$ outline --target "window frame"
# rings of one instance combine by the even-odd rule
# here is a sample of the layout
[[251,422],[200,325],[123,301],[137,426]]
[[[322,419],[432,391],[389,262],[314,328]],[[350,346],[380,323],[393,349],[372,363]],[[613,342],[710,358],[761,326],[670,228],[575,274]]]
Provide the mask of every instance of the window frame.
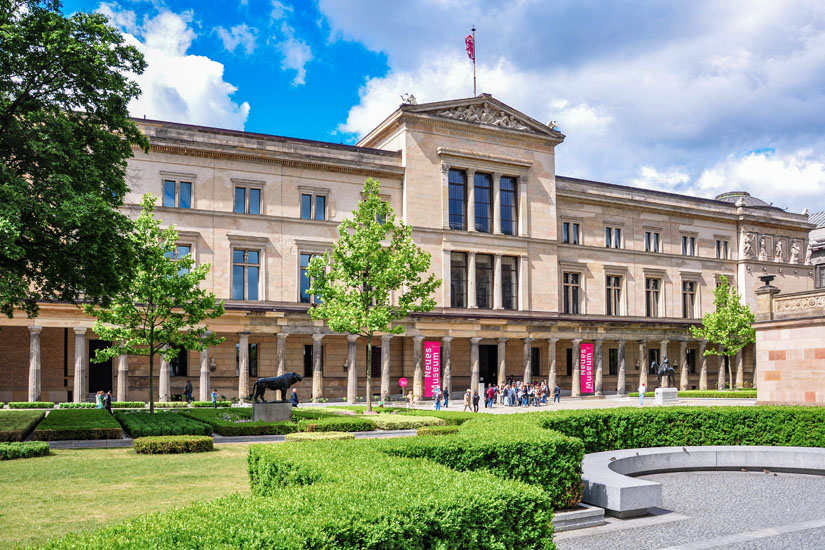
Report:
[[[304,186],[298,186],[299,195],[298,208],[298,219],[309,221],[330,221],[330,190],[325,188],[320,188]],[[324,203],[324,217],[319,220],[317,210],[318,197],[323,197]],[[304,196],[309,196],[310,198],[308,217],[304,217]]]
[[662,253],[662,245],[661,230],[650,228],[645,228],[645,236],[644,240],[645,248],[645,252],[658,253]]
[[[662,310],[664,278],[661,277],[645,275],[645,317],[652,318],[662,318],[664,315]],[[656,288],[651,288],[649,282],[656,282]],[[650,293],[655,292],[655,295]]]
[[[610,316],[620,316],[624,315],[623,300],[623,288],[625,277],[620,274],[605,272],[605,290],[606,294],[605,309],[605,315]],[[611,285],[615,280],[619,280],[617,285]]]
[[[192,174],[178,173],[174,172],[160,171],[161,181],[161,185],[160,202],[162,207],[169,208],[176,208],[186,210],[190,210],[194,209],[195,196],[195,185],[196,175]],[[170,206],[165,203],[166,193],[166,182],[173,182],[175,188],[174,205]],[[181,188],[181,184],[189,184],[189,205],[184,207],[180,206]]]
[[608,348],[608,376],[613,376],[618,375],[619,360],[618,353],[618,348]]
[[[696,310],[699,286],[699,282],[694,279],[683,279],[681,284],[682,304],[682,319],[697,319]],[[690,297],[691,302],[688,307],[687,298]],[[686,290],[689,284],[691,286],[690,290]]]
[[[495,257],[493,254],[479,253],[475,253],[475,279],[476,307],[479,309],[493,309],[494,303],[495,275]],[[479,276],[480,272],[489,272],[489,288],[487,294],[488,301],[483,305],[481,304],[482,290],[481,278]],[[489,259],[489,268],[481,268],[479,258],[485,258]]]
[[[501,262],[501,303],[502,309],[509,310],[518,310],[518,299],[519,287],[518,283],[520,258],[517,256],[509,256],[501,255]],[[507,268],[508,273],[511,272],[512,281],[511,285],[505,284],[505,263],[511,260],[513,263],[513,270]],[[505,288],[509,286],[513,292],[511,297],[508,297],[512,299],[512,307],[507,307]]]
[[698,256],[698,248],[697,235],[689,233],[681,233],[682,256],[693,257]]
[[562,244],[583,245],[583,240],[582,220],[567,218],[563,218],[561,222]]
[[[232,179],[233,189],[233,197],[232,212],[236,214],[243,214],[257,216],[264,215],[264,183],[255,181]],[[242,212],[237,212],[237,189],[244,189],[244,203]],[[253,202],[251,196],[253,190],[258,191],[259,195],[258,204],[258,213],[252,213],[250,207]]]
[[[494,232],[493,221],[494,215],[494,181],[493,174],[485,172],[476,171],[473,175],[474,220],[473,220],[475,232],[492,234]],[[479,205],[486,205],[486,216],[481,215]],[[480,200],[486,189],[487,197],[487,202]],[[487,184],[480,186],[479,182]],[[483,228],[486,222],[486,230]]]
[[[230,299],[234,301],[247,301],[251,302],[262,301],[263,263],[264,256],[262,248],[258,247],[241,244],[232,244],[230,250],[231,273],[230,278]],[[248,298],[249,294],[248,275],[248,267],[257,266],[258,272],[257,280],[256,299],[252,299]],[[236,298],[234,294],[235,282],[235,267],[239,265],[243,266],[243,298]],[[249,252],[255,252],[259,255],[257,264],[247,262],[247,257]],[[244,251],[244,260],[242,264],[235,261],[235,251]]]
[[715,237],[716,243],[716,259],[725,260],[730,259],[730,252],[729,237],[717,236]]
[[624,233],[622,224],[610,223],[604,225],[605,244],[605,248],[612,249],[624,249]]
[[[468,170],[465,169],[449,167],[447,179],[448,181],[448,228],[453,231],[467,231],[468,227]],[[453,199],[452,192],[453,188],[461,186],[462,195],[461,200],[461,223],[453,222],[453,204],[459,199]],[[451,176],[455,174],[461,175],[463,182],[453,181]],[[454,216],[459,216],[458,211]]]
[[[562,272],[562,313],[570,315],[579,315],[583,313],[582,309],[583,281],[583,272],[565,268]],[[567,281],[569,275],[575,275],[576,279],[575,283]]]
[[[260,347],[258,342],[248,342],[248,376],[253,377],[258,377],[260,353]],[[239,354],[240,350],[240,342],[236,342],[235,349],[236,347],[236,376],[240,376],[240,358]],[[253,348],[255,351],[253,354]]]
[[[499,177],[499,201],[500,223],[501,234],[514,236],[518,234],[518,198],[519,178],[516,176],[503,175]],[[505,193],[509,194],[512,193],[512,205],[507,206],[507,210],[512,209],[512,232],[504,232],[505,212],[505,207],[503,199]],[[505,191],[502,186],[502,180],[512,181],[513,185],[511,190]]]
[[[469,268],[468,253],[459,251],[450,251],[450,308],[468,308],[468,284]],[[458,304],[456,298],[457,294],[454,289],[455,289],[453,282],[455,280],[454,273],[454,256],[457,258],[462,256],[463,262],[463,271],[461,300],[462,304]]]

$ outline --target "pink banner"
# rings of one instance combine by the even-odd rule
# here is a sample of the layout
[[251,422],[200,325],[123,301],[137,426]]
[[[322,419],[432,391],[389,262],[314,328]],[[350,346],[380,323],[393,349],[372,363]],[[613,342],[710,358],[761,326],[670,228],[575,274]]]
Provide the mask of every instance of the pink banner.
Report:
[[435,390],[439,389],[441,384],[440,342],[424,342],[424,397],[433,397],[435,394]]
[[581,388],[581,393],[594,393],[594,379],[593,366],[594,344],[590,344],[582,343],[580,353],[580,366]]

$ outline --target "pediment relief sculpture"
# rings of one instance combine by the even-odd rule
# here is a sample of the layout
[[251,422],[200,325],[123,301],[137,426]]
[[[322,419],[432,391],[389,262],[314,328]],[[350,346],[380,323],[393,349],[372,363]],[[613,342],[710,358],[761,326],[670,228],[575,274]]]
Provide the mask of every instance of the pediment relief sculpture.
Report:
[[511,129],[525,131],[535,131],[515,117],[499,109],[491,108],[490,104],[486,102],[480,106],[474,105],[461,106],[437,112],[438,116],[471,122],[496,126]]

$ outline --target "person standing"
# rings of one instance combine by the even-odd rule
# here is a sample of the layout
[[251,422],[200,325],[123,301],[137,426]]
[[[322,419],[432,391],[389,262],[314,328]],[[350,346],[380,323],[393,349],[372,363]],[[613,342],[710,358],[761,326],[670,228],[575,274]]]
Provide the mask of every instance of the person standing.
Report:
[[192,399],[193,387],[191,381],[192,380],[187,380],[184,391],[187,404],[189,404],[192,402],[193,398]]
[[211,396],[212,404],[213,408],[217,408],[217,401],[218,395],[215,389],[211,392]]
[[103,408],[112,415],[112,409],[111,390],[104,395],[103,400]]
[[444,407],[448,409],[449,399],[449,390],[448,388],[444,388],[443,392],[444,400]]
[[644,401],[646,389],[646,385],[643,383],[639,386],[638,390],[640,399],[640,406],[644,407]]
[[464,407],[463,412],[465,412],[469,409],[471,409],[471,401],[472,397],[470,388],[465,392],[464,399]]
[[96,398],[96,408],[98,409],[102,409],[103,407],[103,392],[104,391],[100,390],[96,393],[95,400]]
[[294,388],[292,391],[290,401],[292,407],[298,407],[299,403],[299,400],[297,392]]
[[487,390],[487,405],[489,408],[493,408],[493,403],[494,405],[496,391],[494,386],[490,386]]
[[438,389],[436,389],[434,398],[435,404],[435,408],[436,412],[441,410],[441,391]]
[[480,397],[478,391],[474,391],[472,396],[473,412],[478,412],[479,406]]
[[413,395],[411,391],[409,391],[406,398],[407,406],[407,408],[411,408],[413,403]]
[[554,387],[553,392],[553,403],[559,403],[560,405],[560,388],[558,384],[557,383]]

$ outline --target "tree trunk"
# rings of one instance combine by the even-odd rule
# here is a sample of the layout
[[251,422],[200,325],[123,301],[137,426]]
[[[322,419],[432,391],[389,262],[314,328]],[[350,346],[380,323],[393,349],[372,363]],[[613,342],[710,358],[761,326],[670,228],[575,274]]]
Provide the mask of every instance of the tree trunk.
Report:
[[372,352],[372,334],[370,333],[367,337],[367,346],[366,369],[366,412],[372,412],[371,399],[371,374]]
[[154,413],[153,390],[153,370],[154,354],[150,345],[149,364],[149,381],[148,388],[149,392],[148,397],[149,395],[150,414]]

